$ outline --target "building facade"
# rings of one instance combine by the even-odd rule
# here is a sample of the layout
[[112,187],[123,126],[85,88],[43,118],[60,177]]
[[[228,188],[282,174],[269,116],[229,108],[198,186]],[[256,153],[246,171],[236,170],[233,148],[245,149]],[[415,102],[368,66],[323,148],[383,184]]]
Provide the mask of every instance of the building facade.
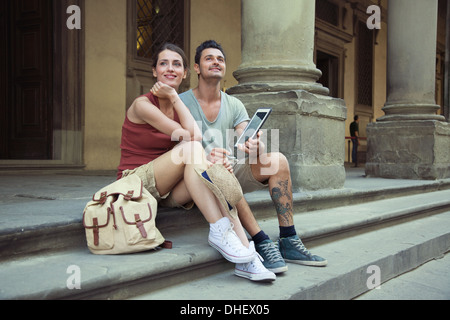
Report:
[[[390,162],[408,163],[405,159],[393,158],[385,137],[376,134],[389,122],[385,117],[391,113],[416,113],[417,109],[410,110],[388,107],[392,76],[390,60],[397,53],[399,61],[403,61],[402,47],[388,51],[389,37],[405,38],[408,29],[397,35],[389,33],[392,28],[402,29],[389,19],[389,12],[411,16],[411,26],[424,25],[419,35],[433,43],[429,51],[417,53],[417,59],[433,59],[433,70],[418,63],[428,71],[428,98],[427,121],[432,121],[434,128],[421,131],[423,136],[437,136],[437,140],[423,141],[423,146],[436,145],[436,150],[425,150],[431,162],[439,159],[439,175],[417,176],[423,178],[448,178],[450,162],[448,154],[448,108],[445,103],[448,94],[445,69],[446,54],[447,0],[414,1],[392,0],[371,1],[307,0],[169,0],[7,0],[0,3],[1,40],[8,46],[3,46],[0,53],[1,127],[0,168],[7,170],[16,168],[45,169],[53,168],[95,170],[115,170],[120,160],[120,137],[126,109],[136,96],[148,91],[153,84],[151,57],[157,47],[166,41],[178,43],[190,57],[192,71],[195,49],[203,40],[216,39],[227,51],[227,76],[223,82],[223,89],[244,101],[250,113],[263,103],[272,105],[275,110],[268,127],[280,130],[280,149],[290,160],[297,189],[341,188],[345,180],[344,162],[348,160],[348,145],[349,125],[356,113],[360,116],[360,135],[367,138],[371,131],[375,139],[363,140],[360,150],[362,159],[367,152],[368,174],[382,176],[393,167]],[[407,68],[417,72],[409,76],[401,69],[394,69],[401,79],[422,78],[423,70]],[[197,78],[192,74],[182,89],[196,86]],[[411,9],[425,7],[433,9],[423,18],[424,11]],[[402,126],[411,127],[409,120],[402,119]],[[405,153],[405,157],[425,158],[414,154]],[[392,10],[392,3],[401,4]]]

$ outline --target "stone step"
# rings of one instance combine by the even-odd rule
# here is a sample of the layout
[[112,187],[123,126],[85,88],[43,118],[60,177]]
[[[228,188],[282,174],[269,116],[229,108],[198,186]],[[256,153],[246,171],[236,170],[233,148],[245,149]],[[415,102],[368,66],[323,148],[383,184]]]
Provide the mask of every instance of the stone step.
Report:
[[[31,194],[20,194],[20,188],[10,191],[9,199],[3,204],[0,220],[0,262],[30,254],[41,254],[51,251],[85,248],[86,244],[81,218],[84,207],[94,192],[101,187],[96,177],[95,183],[88,186],[89,180],[84,177],[83,182],[79,182],[80,190],[68,197],[62,192],[58,194],[48,186],[38,189]],[[390,180],[367,179],[359,177],[357,186],[351,186],[338,190],[325,190],[294,193],[294,206],[296,213],[303,213],[332,208],[409,195],[418,194],[450,189],[450,179],[437,181],[396,181],[387,186]],[[200,212],[196,209],[189,212],[167,209],[158,209],[157,226],[163,233],[172,228],[190,228],[204,225],[204,220]],[[267,190],[245,195],[255,215],[258,220],[272,218],[276,212]],[[101,183],[106,185],[110,178],[104,176]]]
[[[125,299],[150,294],[173,284],[175,290],[184,282],[195,279],[202,281],[210,276],[224,277],[226,283],[240,281],[243,286],[253,285],[250,281],[232,276],[233,265],[225,261],[217,251],[207,245],[208,226],[205,223],[181,229],[177,226],[167,227],[162,234],[174,243],[174,249],[120,256],[97,256],[90,254],[85,246],[42,254],[21,256],[0,262],[0,299]],[[427,259],[431,256],[435,257],[436,252],[448,250],[448,222],[450,206],[450,189],[347,206],[304,213],[297,213],[294,217],[297,229],[307,246],[312,247],[314,252],[327,258],[330,262],[330,266],[321,269],[324,275],[335,275],[334,266],[339,266],[339,270],[355,274],[368,264],[379,263],[385,266],[392,262],[384,249],[406,246],[412,252],[420,252],[419,260]],[[290,269],[286,275],[280,277],[276,282],[290,281],[290,275],[311,280],[310,272],[320,272],[313,268],[302,269],[298,266],[289,265]],[[267,234],[276,240],[278,225],[275,217],[260,220],[260,224]],[[311,290],[306,296],[302,289],[276,298],[316,297]],[[412,227],[423,222],[423,233],[420,228],[410,229],[413,237],[406,237],[407,234],[394,231],[407,225]],[[68,289],[67,282],[71,283],[71,276],[80,275],[81,289]],[[330,283],[338,281],[330,279],[313,284],[312,289],[325,282]],[[391,230],[389,241],[382,234]],[[428,249],[433,243],[439,243],[438,248]],[[346,242],[355,239],[355,244],[347,246]],[[365,234],[354,236],[362,230],[368,230]],[[406,223],[398,224],[398,221],[412,220]],[[364,238],[370,235],[372,243]],[[359,262],[351,267],[352,260]],[[424,219],[414,220],[424,216],[428,216]],[[417,242],[415,237],[425,241]],[[312,279],[320,278],[318,273]],[[387,277],[398,272],[390,272]],[[372,256],[368,261],[365,256]],[[340,286],[335,290],[342,291]],[[383,243],[383,249],[378,248]],[[321,244],[316,246],[318,240]]]
[[[269,283],[252,282],[234,275],[234,266],[230,265],[227,270],[201,278],[135,296],[129,299],[154,301],[165,300],[178,300],[177,309],[171,309],[172,315],[181,314],[189,304],[196,305],[195,300],[221,301],[226,300],[223,304],[215,303],[217,314],[234,314],[231,306],[249,304],[245,301],[265,301],[257,304],[266,305],[270,312],[272,300],[350,300],[372,290],[383,290],[384,283],[416,268],[434,259],[439,258],[450,251],[450,211],[438,214],[423,216],[387,226],[366,229],[328,238],[324,241],[309,242],[309,247],[314,252],[327,257],[329,264],[325,267],[319,268],[304,266],[288,263],[288,272],[278,275],[276,281]],[[425,292],[416,292],[414,296],[424,298]],[[202,301],[200,305],[209,305]],[[237,309],[238,314],[243,310]],[[422,288],[413,288],[417,291]]]
[[447,252],[446,254],[439,256],[416,268],[395,278],[383,283],[381,290],[373,290],[366,292],[362,295],[355,298],[354,300],[411,300],[415,301],[420,300],[432,301],[441,300],[445,301],[450,299],[450,279],[448,275],[450,268],[450,252]]

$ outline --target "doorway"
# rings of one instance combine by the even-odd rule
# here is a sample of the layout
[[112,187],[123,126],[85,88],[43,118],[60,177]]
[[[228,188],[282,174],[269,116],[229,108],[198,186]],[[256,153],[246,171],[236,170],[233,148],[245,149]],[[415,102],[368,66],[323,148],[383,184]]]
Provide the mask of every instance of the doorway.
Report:
[[317,50],[317,54],[316,59],[317,68],[322,71],[322,76],[318,82],[322,84],[322,85],[330,90],[330,96],[336,98],[341,98],[339,92],[339,58],[321,51]]
[[1,29],[0,40],[2,44],[0,52],[0,160],[52,160],[53,147],[53,0],[24,0],[10,1],[0,1],[0,25]]

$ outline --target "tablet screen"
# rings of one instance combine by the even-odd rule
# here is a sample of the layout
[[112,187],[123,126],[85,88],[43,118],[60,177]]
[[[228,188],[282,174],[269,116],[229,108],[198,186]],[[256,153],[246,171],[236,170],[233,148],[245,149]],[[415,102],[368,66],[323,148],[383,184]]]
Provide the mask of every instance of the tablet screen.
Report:
[[246,128],[243,133],[239,138],[235,146],[239,144],[244,144],[247,140],[251,138],[253,139],[261,128],[271,112],[271,109],[258,109],[257,111]]

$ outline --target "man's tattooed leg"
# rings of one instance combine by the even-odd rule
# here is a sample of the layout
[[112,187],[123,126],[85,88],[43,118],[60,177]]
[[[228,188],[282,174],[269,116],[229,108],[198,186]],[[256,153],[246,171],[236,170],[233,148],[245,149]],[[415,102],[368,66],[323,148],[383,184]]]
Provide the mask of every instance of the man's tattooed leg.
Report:
[[278,216],[280,226],[293,226],[293,208],[292,191],[292,187],[287,179],[286,181],[279,181],[275,187],[273,187],[270,191]]

